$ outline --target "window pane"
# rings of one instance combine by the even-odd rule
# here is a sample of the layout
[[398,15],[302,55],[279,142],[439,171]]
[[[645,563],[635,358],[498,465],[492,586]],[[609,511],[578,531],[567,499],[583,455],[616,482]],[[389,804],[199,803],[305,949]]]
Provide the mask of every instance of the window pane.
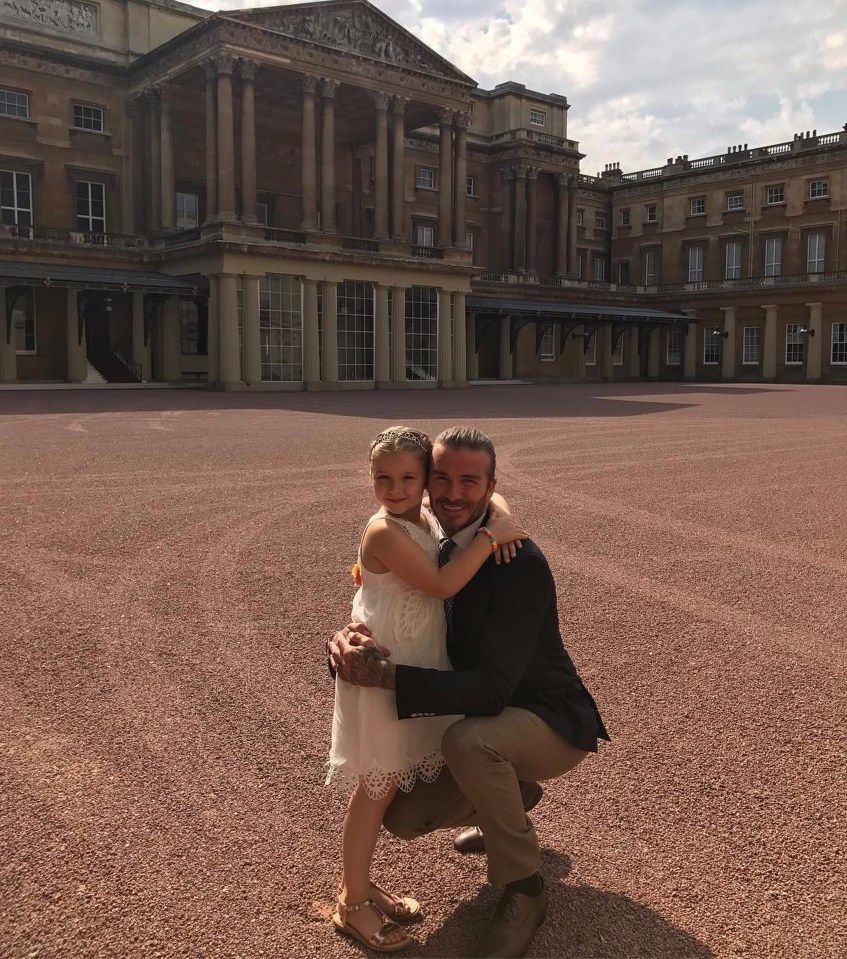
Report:
[[[259,319],[260,337],[261,377],[263,381],[278,382],[302,382],[302,289],[299,277],[269,274],[259,280],[260,315]],[[339,314],[339,342],[341,338],[341,318]],[[339,287],[339,307],[341,299],[341,287]]]

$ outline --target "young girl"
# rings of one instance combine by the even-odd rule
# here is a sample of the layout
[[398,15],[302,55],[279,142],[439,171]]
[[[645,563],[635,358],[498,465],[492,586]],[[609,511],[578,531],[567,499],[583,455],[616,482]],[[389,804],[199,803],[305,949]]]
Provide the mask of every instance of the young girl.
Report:
[[[398,425],[379,434],[370,447],[370,470],[379,510],[368,522],[361,540],[358,565],[354,569],[361,584],[353,603],[353,620],[367,624],[376,640],[391,650],[392,662],[441,669],[451,669],[446,650],[446,625],[442,600],[458,592],[499,546],[528,536],[509,516],[499,516],[480,529],[468,549],[454,551],[448,564],[439,569],[437,563],[439,528],[433,516],[422,506],[433,445],[424,433]],[[419,919],[422,913],[416,900],[391,895],[370,880],[370,866],[383,817],[398,788],[410,791],[417,777],[431,783],[444,765],[440,747],[444,731],[458,716],[398,720],[393,691],[355,686],[338,679],[336,685],[328,781],[353,787],[342,831],[343,875],[334,925],[376,952],[392,952],[411,944],[411,939],[396,923]]]

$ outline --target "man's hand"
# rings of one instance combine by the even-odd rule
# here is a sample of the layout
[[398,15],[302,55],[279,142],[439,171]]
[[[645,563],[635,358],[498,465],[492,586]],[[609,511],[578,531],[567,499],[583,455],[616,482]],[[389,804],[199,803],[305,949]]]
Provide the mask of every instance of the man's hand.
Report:
[[364,624],[352,623],[335,633],[327,644],[327,655],[338,677],[354,685],[394,689],[394,666],[386,661],[390,654],[390,650],[379,644],[371,637],[370,632]]

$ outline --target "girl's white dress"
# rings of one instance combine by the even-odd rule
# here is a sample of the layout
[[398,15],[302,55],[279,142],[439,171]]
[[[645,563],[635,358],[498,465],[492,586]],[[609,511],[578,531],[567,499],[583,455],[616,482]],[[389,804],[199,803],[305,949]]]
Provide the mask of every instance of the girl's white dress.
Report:
[[[361,779],[369,796],[380,799],[394,783],[405,792],[410,791],[418,777],[430,783],[436,778],[444,765],[440,741],[446,728],[461,717],[443,716],[398,720],[394,691],[356,686],[337,678],[327,781],[348,790]],[[355,595],[352,610],[353,620],[367,625],[377,641],[391,650],[391,663],[451,670],[446,650],[446,624],[442,600],[429,596],[409,586],[391,572],[376,574],[362,567],[359,555],[362,584]],[[421,509],[429,526],[429,532],[408,521],[390,517],[422,548],[433,563],[437,562],[439,528],[433,516],[427,510]],[[386,516],[376,513],[366,525]]]

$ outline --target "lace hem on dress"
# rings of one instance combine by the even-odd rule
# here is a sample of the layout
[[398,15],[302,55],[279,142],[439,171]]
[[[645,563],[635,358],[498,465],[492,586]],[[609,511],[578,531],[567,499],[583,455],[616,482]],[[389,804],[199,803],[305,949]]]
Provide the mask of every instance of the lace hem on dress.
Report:
[[410,792],[418,778],[428,783],[433,782],[439,775],[444,765],[444,759],[439,751],[434,751],[424,757],[417,763],[403,770],[391,771],[373,767],[364,773],[356,773],[345,769],[345,765],[327,763],[329,768],[325,785],[333,785],[343,792],[349,793],[355,786],[361,782],[368,796],[376,800],[384,797],[391,786],[395,785],[404,792]]

